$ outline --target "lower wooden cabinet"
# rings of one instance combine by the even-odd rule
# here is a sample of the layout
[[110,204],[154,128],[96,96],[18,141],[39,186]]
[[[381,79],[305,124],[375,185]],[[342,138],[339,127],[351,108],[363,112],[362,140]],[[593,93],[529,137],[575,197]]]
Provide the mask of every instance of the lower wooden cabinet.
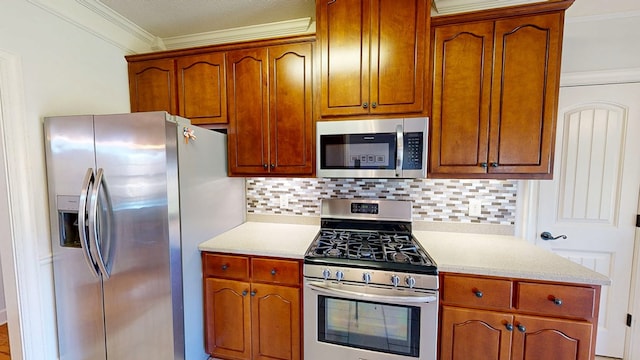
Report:
[[301,359],[302,350],[301,313],[301,262],[292,260],[207,253],[203,253],[205,336],[205,344],[207,353],[216,358],[227,359]]
[[[441,291],[440,360],[536,360],[540,359],[591,360],[595,355],[594,351],[596,334],[600,287],[574,284],[534,282],[527,280],[479,277],[463,275],[443,274]],[[495,302],[498,297],[510,301]]]

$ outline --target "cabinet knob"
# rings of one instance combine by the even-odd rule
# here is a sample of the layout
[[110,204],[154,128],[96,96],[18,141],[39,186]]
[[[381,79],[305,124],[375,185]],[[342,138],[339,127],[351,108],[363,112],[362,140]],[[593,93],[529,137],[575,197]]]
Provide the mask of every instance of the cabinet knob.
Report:
[[498,167],[499,166],[497,162],[492,162],[491,165],[491,167]]
[[486,169],[488,166],[489,165],[485,162],[484,162],[480,163],[480,165],[481,167]]
[[227,264],[223,264],[221,267],[222,270],[225,271],[228,269],[229,265]]
[[371,106],[373,107],[371,108],[377,108],[377,103],[376,102],[372,102]]
[[271,169],[274,169],[275,168],[275,164],[273,163],[270,164]]
[[513,324],[509,323],[508,322],[505,326],[506,330],[511,331],[513,331]]
[[366,102],[365,101],[362,105],[362,107],[366,109],[367,107],[368,109],[368,103]]
[[243,297],[247,295],[248,293],[247,289],[246,291],[245,289],[242,293],[242,295]]
[[556,297],[552,295],[550,297],[549,295],[549,300],[553,302],[554,304],[559,306],[563,304],[563,303],[562,299]]
[[252,297],[256,295],[256,291],[254,290],[250,292],[250,294]]
[[520,332],[525,333],[526,331],[526,327],[524,325],[520,324],[519,325],[518,323],[517,328]]
[[268,164],[264,163],[263,166],[263,167],[266,171],[268,168]]
[[477,298],[482,298],[484,294],[483,293],[483,292],[477,289],[472,290]]
[[271,275],[275,276],[277,272],[275,268],[274,267],[271,271]]

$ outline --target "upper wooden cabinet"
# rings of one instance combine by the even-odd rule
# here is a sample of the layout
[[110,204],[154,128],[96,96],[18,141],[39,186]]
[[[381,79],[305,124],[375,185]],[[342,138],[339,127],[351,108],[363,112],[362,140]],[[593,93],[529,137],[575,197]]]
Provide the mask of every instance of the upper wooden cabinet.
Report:
[[227,54],[227,69],[229,96],[229,125],[228,129],[229,163],[229,171],[231,175],[312,175],[313,168],[312,67],[312,43],[304,42],[232,51]]
[[131,112],[156,111],[165,111],[188,118],[194,124],[223,124],[227,122],[227,111],[225,65],[223,52],[206,54],[129,62],[129,75]]
[[129,62],[128,66],[131,112],[160,111],[166,111],[172,114],[177,114],[177,104],[175,92],[176,75],[175,74],[175,61],[171,58],[157,59],[140,62]]
[[182,57],[176,59],[178,106],[180,116],[190,119],[193,124],[222,124],[227,123],[227,101],[225,63],[225,54],[220,52]]
[[430,0],[318,0],[316,4],[317,10],[317,30],[320,55],[321,97],[320,111],[322,117],[377,114],[421,113],[425,111],[425,72],[427,68],[428,35]]
[[[543,7],[540,13],[503,18],[496,11],[488,12],[488,19],[482,17],[482,12],[470,17],[459,16],[433,20],[432,38],[433,44],[433,88],[429,177],[491,178],[530,178],[547,179],[552,177],[562,35],[565,8],[573,1],[555,2],[553,12]],[[521,14],[527,7],[516,7]],[[490,18],[494,12],[497,18]]]

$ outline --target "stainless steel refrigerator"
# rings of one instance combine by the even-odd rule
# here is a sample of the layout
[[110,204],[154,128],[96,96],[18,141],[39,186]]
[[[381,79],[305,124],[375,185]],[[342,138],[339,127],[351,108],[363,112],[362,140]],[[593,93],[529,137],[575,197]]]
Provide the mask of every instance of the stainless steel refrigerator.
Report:
[[44,121],[57,323],[59,354],[61,360],[186,359],[205,359],[203,327],[201,262],[197,244],[243,222],[245,214],[244,179],[226,177],[226,135],[191,125],[189,121],[163,112],[126,114],[49,117]]

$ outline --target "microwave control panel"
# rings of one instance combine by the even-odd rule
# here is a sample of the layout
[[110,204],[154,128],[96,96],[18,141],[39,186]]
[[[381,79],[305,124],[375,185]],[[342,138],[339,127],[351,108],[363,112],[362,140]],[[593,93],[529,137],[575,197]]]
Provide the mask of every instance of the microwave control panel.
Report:
[[403,170],[421,170],[423,161],[422,160],[424,155],[423,152],[424,148],[423,139],[423,134],[420,132],[413,132],[409,133],[404,133],[404,147]]

